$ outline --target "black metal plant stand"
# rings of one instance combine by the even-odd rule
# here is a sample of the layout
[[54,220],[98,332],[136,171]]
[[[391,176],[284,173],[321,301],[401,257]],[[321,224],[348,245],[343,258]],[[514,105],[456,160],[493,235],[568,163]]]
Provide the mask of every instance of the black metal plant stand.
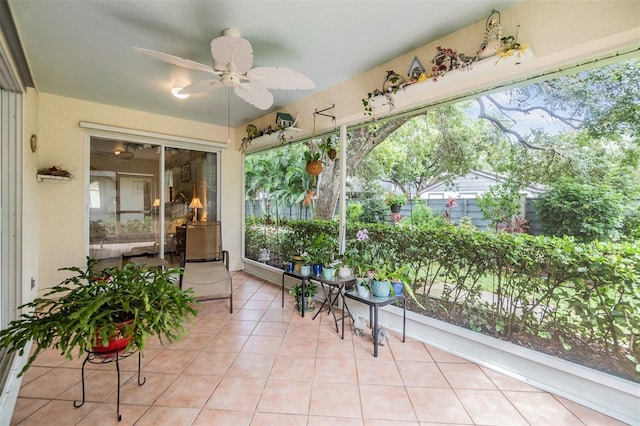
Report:
[[146,378],[141,379],[141,353],[137,348],[129,352],[116,351],[104,353],[87,351],[87,355],[82,365],[82,400],[79,404],[76,400],[73,403],[74,407],[78,408],[84,405],[85,401],[85,367],[88,362],[94,364],[105,364],[115,362],[116,366],[117,376],[117,417],[118,421],[121,421],[120,406],[120,368],[119,364],[120,360],[125,359],[137,353],[138,353],[138,358],[137,381],[139,387],[145,384]]

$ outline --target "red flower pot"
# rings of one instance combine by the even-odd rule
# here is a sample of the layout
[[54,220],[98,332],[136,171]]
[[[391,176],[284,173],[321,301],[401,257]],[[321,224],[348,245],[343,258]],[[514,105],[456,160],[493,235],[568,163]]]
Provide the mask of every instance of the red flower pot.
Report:
[[116,335],[109,340],[107,346],[103,345],[98,335],[99,333],[99,328],[96,332],[96,337],[98,340],[97,344],[91,348],[91,352],[103,354],[119,352],[125,349],[129,343],[132,337],[131,335],[124,335],[121,330],[127,324],[131,324],[134,320],[128,320],[117,325]]

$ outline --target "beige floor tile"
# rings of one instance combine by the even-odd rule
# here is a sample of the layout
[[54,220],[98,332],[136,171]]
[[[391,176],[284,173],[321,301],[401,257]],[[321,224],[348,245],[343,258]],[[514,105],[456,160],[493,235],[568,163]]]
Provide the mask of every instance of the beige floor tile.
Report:
[[265,309],[269,308],[272,302],[273,301],[267,300],[255,300],[252,298],[246,302],[243,306],[243,309],[249,309],[260,310],[264,311]]
[[248,335],[237,334],[233,332],[229,332],[225,329],[215,336],[203,350],[207,352],[229,352],[238,353],[242,348],[250,336]]
[[199,409],[189,408],[163,407],[152,406],[145,412],[135,424],[138,426],[159,426],[157,425],[187,426],[191,425],[198,415],[200,410]]
[[268,309],[262,317],[262,321],[275,322],[283,322],[288,324],[292,317],[293,313],[292,309],[281,308],[279,307],[275,309]]
[[143,370],[146,372],[165,373],[173,373],[177,374],[183,371],[196,356],[198,355],[199,351],[186,351],[165,349],[146,365]]
[[[104,365],[102,370],[91,370],[85,372],[85,401],[101,402],[105,400],[112,394],[117,391],[118,377],[114,364]],[[82,382],[80,381],[72,386],[58,397],[60,399],[74,400],[80,402],[82,399]],[[121,385],[134,376],[135,372],[120,371],[120,381]],[[109,366],[112,368],[107,368]]]
[[20,396],[30,398],[41,398],[54,399],[63,393],[68,389],[81,380],[81,372],[77,369],[55,368],[20,388]]
[[305,380],[310,381],[314,379],[314,374],[316,367],[316,361],[315,357],[302,357],[294,356],[278,355],[276,358],[269,377],[271,379]]
[[391,351],[395,360],[398,361],[433,361],[424,344],[419,342],[407,342],[403,343],[402,341],[390,341],[389,343]]
[[269,377],[276,355],[274,354],[262,354],[240,353],[229,368],[227,372],[227,376],[236,377],[265,378]]
[[266,379],[260,378],[232,377],[225,376],[221,381],[216,388],[204,408],[211,409],[249,411],[255,411],[266,383]]
[[426,345],[427,349],[434,361],[441,363],[468,363],[470,362],[455,355],[432,346]]
[[299,356],[315,356],[317,352],[317,348],[318,340],[311,338],[302,338],[285,336],[280,346],[279,353],[280,355]]
[[276,425],[281,426],[305,426],[307,423],[307,415],[286,414],[274,413],[256,412],[251,423],[252,426],[272,426]]
[[539,392],[543,392],[543,391],[528,384],[522,381],[514,379],[504,374],[497,372],[486,367],[480,367],[487,376],[494,384],[497,388],[501,390],[520,391]]
[[453,389],[479,389],[496,390],[497,388],[480,367],[475,364],[468,363],[464,364],[450,363],[442,363],[438,362],[438,366],[444,376]]
[[312,338],[316,339],[318,335],[319,331],[319,323],[311,323],[304,321],[306,318],[302,320],[304,322],[299,322],[292,319],[286,332],[286,337],[308,338]]
[[46,399],[42,399],[28,398],[18,397],[13,413],[11,421],[11,425],[14,425],[22,421],[35,412],[51,401],[52,400]]
[[280,348],[283,339],[282,337],[251,335],[243,347],[240,353],[268,354],[276,354],[279,352]]
[[25,373],[22,378],[21,386],[24,386],[34,380],[50,371],[54,367],[40,367],[32,365]]
[[317,357],[322,358],[354,358],[354,351],[353,342],[349,340],[342,340],[338,338],[331,338],[327,339],[318,339]]
[[[29,416],[20,423],[19,426],[39,426],[46,424],[59,426],[74,425],[78,423],[93,410],[99,405],[97,403],[89,402],[78,408],[74,408],[71,401],[61,400],[53,400]],[[114,409],[112,417],[116,418],[116,413]]]
[[139,405],[130,405],[120,404],[120,413],[121,419],[119,422],[116,414],[117,412],[117,408],[115,403],[104,403],[99,405],[78,423],[78,426],[94,426],[98,425],[103,426],[127,426],[134,425],[149,408],[149,406]]
[[265,311],[261,310],[243,309],[238,310],[240,311],[234,312],[233,317],[234,320],[260,321],[264,315]]
[[449,384],[443,375],[436,363],[431,362],[397,361],[397,366],[405,386],[431,387],[438,388],[450,388]]
[[275,298],[276,294],[272,291],[263,290],[259,290],[254,293],[254,294],[250,299],[250,301],[267,301],[272,302]]
[[363,420],[360,418],[333,417],[326,416],[309,416],[307,426],[363,426]]
[[225,374],[235,359],[237,355],[236,353],[226,352],[202,352],[195,357],[195,358],[184,370],[184,374],[193,375],[209,375],[220,376]]
[[[586,425],[589,426],[623,426],[625,423],[618,421],[596,411],[561,397],[555,396],[558,401],[568,409]],[[640,407],[637,408],[640,412]]]
[[[178,376],[177,374],[165,374],[161,373],[143,372],[144,385],[139,386],[136,377],[133,377],[121,385],[120,398],[121,404],[146,405],[152,405],[163,392],[175,381]],[[117,394],[113,393],[105,401],[111,403],[116,403]]]
[[403,385],[402,378],[395,362],[393,361],[388,361],[372,358],[374,359],[358,359],[356,362],[357,365],[358,381],[361,384],[386,385],[401,386]]
[[256,411],[263,412],[297,414],[308,415],[309,404],[312,386],[312,382],[308,381],[282,380],[280,379],[269,379],[262,394]]
[[511,402],[530,425],[534,426],[541,425],[559,424],[568,426],[584,424],[568,409],[550,394],[546,393],[519,392],[511,391],[504,391],[504,394]]
[[243,411],[221,410],[210,410],[206,409],[201,411],[192,426],[207,426],[218,425],[223,426],[227,425],[234,426],[250,426],[253,415],[253,411]]
[[527,422],[520,415],[510,402],[500,391],[467,389],[459,389],[454,391],[471,418],[475,424],[505,425],[506,426],[527,425]]
[[315,371],[314,381],[319,382],[344,383],[358,383],[358,377],[355,360],[351,358],[318,358]]
[[421,422],[471,424],[472,422],[453,390],[440,388],[431,388],[410,387],[406,388],[418,419]]
[[201,351],[205,347],[206,347],[213,337],[213,334],[209,333],[201,333],[192,331],[185,336],[183,336],[181,340],[173,343],[166,348],[170,350],[193,351]]
[[360,384],[360,394],[362,403],[363,417],[372,419],[416,421],[417,419],[405,387],[401,386],[385,386]]
[[[420,425],[428,426],[436,426],[436,424],[430,423],[420,423],[416,421],[401,421],[391,420],[369,419],[364,419],[364,426],[422,426]],[[457,426],[455,425],[441,425],[444,426]]]
[[252,335],[259,336],[268,336],[283,337],[285,334],[288,327],[288,324],[280,322],[266,322],[266,321],[258,324],[254,330]]
[[225,333],[231,333],[247,335],[251,335],[258,322],[259,321],[231,320],[224,328]]
[[351,417],[362,418],[362,412],[358,385],[354,384],[330,383],[314,382],[311,397],[311,401],[309,415],[318,416],[328,416]]
[[204,376],[182,375],[176,379],[158,399],[154,402],[154,406],[180,407],[201,409],[205,404],[221,379],[221,376]]
[[365,337],[353,337],[353,343],[354,351],[356,359],[370,359],[393,360],[393,356],[391,352],[389,344],[384,343],[383,346],[378,346],[378,357],[374,359],[374,352],[373,339],[370,330],[365,330]]
[[[39,352],[37,357],[32,365],[42,367],[54,367],[59,366],[68,361],[61,355],[60,350],[50,349],[44,349]],[[32,353],[34,352],[33,348],[31,352]]]

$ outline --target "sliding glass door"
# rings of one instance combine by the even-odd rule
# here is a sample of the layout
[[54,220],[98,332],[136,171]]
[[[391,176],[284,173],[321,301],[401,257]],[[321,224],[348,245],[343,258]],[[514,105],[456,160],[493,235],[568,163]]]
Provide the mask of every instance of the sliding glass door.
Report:
[[91,137],[91,147],[89,181],[89,255],[100,261],[101,266],[120,265],[132,259],[160,257],[169,261],[170,266],[178,266],[183,246],[183,227],[189,221],[217,220],[218,204],[218,153],[164,146],[160,144],[142,143],[95,137]]

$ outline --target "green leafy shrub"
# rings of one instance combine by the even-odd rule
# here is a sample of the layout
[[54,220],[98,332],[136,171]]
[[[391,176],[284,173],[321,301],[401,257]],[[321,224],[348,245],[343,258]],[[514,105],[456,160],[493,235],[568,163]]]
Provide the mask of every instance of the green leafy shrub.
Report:
[[608,240],[612,238],[617,228],[621,225],[623,200],[622,195],[615,192],[609,187],[604,185],[590,185],[564,181],[556,184],[553,188],[543,193],[536,202],[536,209],[546,235],[561,236],[574,236],[578,241],[586,242],[597,240]]
[[356,222],[361,220],[361,217],[364,211],[364,208],[360,202],[351,202],[346,205],[346,215],[347,221],[352,222]]

